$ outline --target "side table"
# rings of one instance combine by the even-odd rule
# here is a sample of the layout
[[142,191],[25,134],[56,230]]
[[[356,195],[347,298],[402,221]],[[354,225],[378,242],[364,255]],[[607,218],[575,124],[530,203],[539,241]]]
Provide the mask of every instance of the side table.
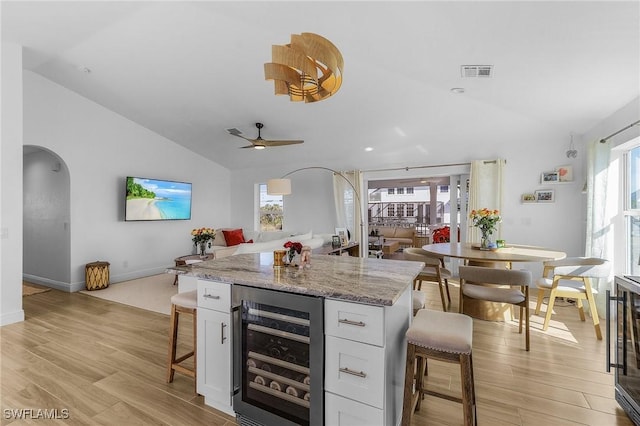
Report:
[[[213,253],[209,253],[202,256],[196,254],[186,255],[178,257],[174,259],[175,266],[184,266],[188,264],[198,263],[199,262],[214,259],[215,255]],[[178,285],[178,276],[176,273],[173,285]]]

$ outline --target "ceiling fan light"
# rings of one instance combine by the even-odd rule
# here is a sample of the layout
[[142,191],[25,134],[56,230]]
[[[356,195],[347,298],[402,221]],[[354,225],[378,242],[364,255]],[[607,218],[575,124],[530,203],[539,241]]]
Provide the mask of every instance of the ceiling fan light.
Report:
[[264,145],[254,145],[254,149],[258,150],[262,150],[266,148],[265,147]]
[[267,182],[267,195],[287,195],[291,194],[291,180],[286,178],[281,178],[279,179],[269,179]]
[[275,81],[275,95],[287,94],[292,101],[316,102],[331,96],[337,92],[341,86],[344,62],[340,51],[328,40],[316,34],[311,33],[291,34],[291,43],[283,46],[277,45],[272,45],[272,62],[264,64],[265,79]]

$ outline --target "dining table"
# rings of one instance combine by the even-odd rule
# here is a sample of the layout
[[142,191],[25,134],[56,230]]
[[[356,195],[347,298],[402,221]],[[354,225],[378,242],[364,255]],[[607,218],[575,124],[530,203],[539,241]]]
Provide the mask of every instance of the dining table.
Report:
[[[566,252],[537,246],[510,244],[500,248],[481,249],[479,244],[473,243],[448,242],[423,245],[422,249],[431,254],[441,258],[444,257],[462,259],[465,265],[470,265],[490,267],[501,267],[512,268],[513,263],[524,262],[542,262],[566,258]],[[507,321],[511,315],[510,305],[493,302],[474,300],[470,300],[464,304],[464,313],[478,319],[494,321]]]

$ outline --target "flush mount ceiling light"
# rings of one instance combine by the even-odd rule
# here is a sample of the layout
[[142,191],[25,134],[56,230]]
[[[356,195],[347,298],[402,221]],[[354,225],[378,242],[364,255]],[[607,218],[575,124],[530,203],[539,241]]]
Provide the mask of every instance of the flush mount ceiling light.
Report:
[[291,101],[315,102],[328,98],[337,92],[341,85],[344,62],[341,54],[335,45],[325,38],[313,33],[291,34],[291,43],[286,45],[272,45],[272,62],[264,64],[265,80],[274,80],[275,95],[288,95]]

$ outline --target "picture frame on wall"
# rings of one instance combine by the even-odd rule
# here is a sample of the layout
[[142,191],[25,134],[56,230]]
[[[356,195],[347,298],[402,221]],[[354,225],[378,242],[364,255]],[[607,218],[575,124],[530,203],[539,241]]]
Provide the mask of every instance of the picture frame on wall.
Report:
[[536,195],[533,193],[523,193],[521,197],[521,202],[524,203],[535,203],[536,201]]
[[536,202],[541,203],[551,203],[555,202],[555,191],[553,190],[538,190],[536,191],[535,192],[535,198]]
[[341,246],[345,246],[348,245],[349,241],[348,233],[346,228],[335,228],[335,233],[339,236],[340,240]]
[[559,182],[572,182],[573,180],[573,167],[570,165],[562,165],[564,166],[560,166],[556,167],[556,171],[558,175]]
[[555,171],[551,172],[543,172],[541,175],[541,183],[555,183],[559,182],[559,175],[558,171]]

